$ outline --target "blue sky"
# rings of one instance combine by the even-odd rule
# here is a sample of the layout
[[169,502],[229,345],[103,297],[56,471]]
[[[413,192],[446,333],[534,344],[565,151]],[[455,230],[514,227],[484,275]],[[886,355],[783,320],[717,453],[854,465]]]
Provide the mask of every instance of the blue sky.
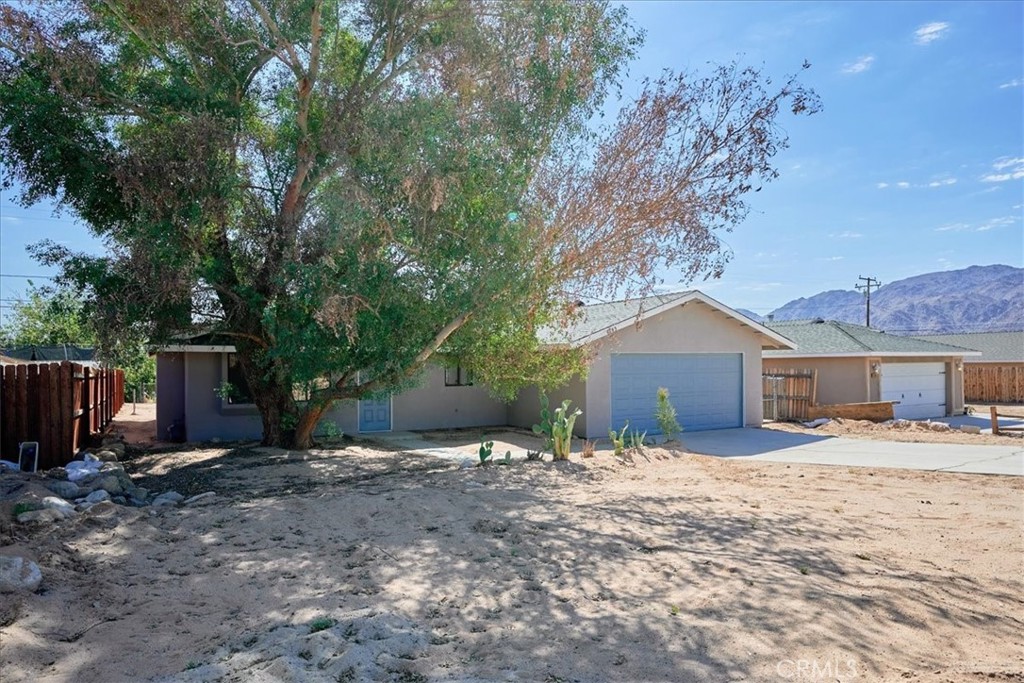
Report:
[[[805,58],[813,65],[802,79],[822,96],[824,111],[812,117],[783,117],[792,147],[776,157],[781,177],[751,198],[752,215],[724,239],[735,255],[721,280],[693,284],[728,305],[765,313],[794,298],[829,289],[851,289],[860,275],[878,277],[883,283],[926,272],[998,263],[1024,267],[1024,231],[1021,223],[1024,182],[1024,2],[678,3],[666,2],[627,3],[634,20],[647,31],[647,39],[623,92],[629,96],[643,76],[655,76],[664,68],[699,71],[712,61],[759,65],[779,79],[798,70]],[[102,247],[67,218],[54,218],[50,206],[18,207],[7,192],[0,203],[0,274],[47,274],[25,252],[25,245],[47,238],[96,252]],[[0,276],[0,306],[26,289],[25,280]],[[666,272],[667,285],[679,279]]]

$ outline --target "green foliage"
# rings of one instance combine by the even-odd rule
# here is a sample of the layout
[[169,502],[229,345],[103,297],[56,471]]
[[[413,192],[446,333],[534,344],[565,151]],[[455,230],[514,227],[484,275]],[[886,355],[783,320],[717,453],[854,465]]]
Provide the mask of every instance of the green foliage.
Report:
[[318,617],[311,622],[309,628],[310,634],[315,633],[329,629],[336,625],[336,620],[328,617]]
[[642,432],[642,433],[635,429],[630,431],[628,440],[630,448],[637,451],[642,451],[646,441],[646,431]]
[[231,383],[223,379],[218,386],[214,390],[214,394],[223,401],[229,401],[238,395],[239,393],[236,387]]
[[0,346],[40,346],[69,344],[84,347],[93,347],[96,342],[96,336],[82,302],[69,291],[31,287],[25,298],[13,304],[5,326],[0,327]]
[[655,416],[657,423],[662,434],[668,442],[675,439],[683,430],[677,419],[676,409],[669,400],[669,392],[665,387],[660,387],[657,391],[657,405]]
[[344,435],[333,419],[327,418],[319,421],[320,435],[328,439],[333,440],[339,439]]
[[485,441],[481,438],[481,444],[478,451],[479,455],[479,465],[485,465],[491,460],[494,441]]
[[540,416],[541,422],[532,426],[533,432],[544,437],[544,450],[551,450],[555,461],[568,459],[571,449],[572,431],[577,417],[583,413],[578,409],[570,413],[569,408],[572,402],[570,399],[566,399],[559,408],[555,409],[553,415],[549,409],[549,400],[546,394],[542,391],[539,396],[541,408]]
[[499,465],[510,466],[512,462],[512,456],[511,451],[507,451],[502,460],[497,461]]
[[626,435],[629,423],[627,421],[622,428],[620,432],[616,433],[613,429],[609,429],[609,438],[613,446],[615,457],[621,457],[624,455]]
[[552,416],[549,407],[549,398],[542,390],[539,395],[540,411],[540,423],[532,425],[532,431],[536,434],[544,437],[544,444],[542,450],[547,451],[552,450],[554,444]]
[[27,502],[18,502],[13,507],[12,514],[14,518],[16,518],[23,513],[39,509],[40,505]]

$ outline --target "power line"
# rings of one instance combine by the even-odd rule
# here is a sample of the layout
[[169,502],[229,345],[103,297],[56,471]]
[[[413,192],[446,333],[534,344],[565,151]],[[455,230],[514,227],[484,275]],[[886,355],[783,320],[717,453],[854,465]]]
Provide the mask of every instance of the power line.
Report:
[[34,275],[8,274],[0,274],[0,277],[7,278],[35,279],[43,279],[52,280],[57,279],[52,276],[38,275],[40,274]]
[[864,285],[856,284],[855,287],[858,290],[864,290],[866,298],[866,325],[869,329],[871,325],[870,312],[871,289],[873,285],[877,289],[883,283],[872,277],[859,276],[858,280],[866,281]]

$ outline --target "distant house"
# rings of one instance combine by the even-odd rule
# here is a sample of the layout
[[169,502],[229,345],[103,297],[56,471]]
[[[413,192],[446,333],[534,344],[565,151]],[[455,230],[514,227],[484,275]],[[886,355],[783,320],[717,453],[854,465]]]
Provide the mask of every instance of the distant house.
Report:
[[959,346],[980,352],[979,356],[964,358],[964,392],[966,401],[1000,403],[1024,403],[1024,331],[926,335],[918,338],[935,342]]
[[0,348],[0,364],[40,363],[59,362],[66,360],[81,364],[96,366],[100,365],[95,360],[95,349],[91,347],[82,347],[66,344],[59,345],[34,345]]
[[[550,396],[552,408],[568,397],[584,411],[574,429],[579,437],[606,438],[610,427],[626,424],[654,435],[658,429],[654,419],[657,388],[668,387],[683,427],[689,431],[760,425],[762,417],[761,382],[761,350],[793,348],[788,339],[695,290],[651,297],[584,306],[575,325],[565,331],[548,331],[543,342],[587,346],[593,354],[588,378],[574,380]],[[157,354],[157,436],[164,439],[170,428],[192,441],[260,438],[262,421],[246,393],[223,398],[217,390],[223,382],[241,385],[234,346],[207,335],[160,349]],[[425,372],[419,385],[383,401],[350,401],[338,403],[326,417],[347,433],[509,425],[528,428],[538,420],[539,408],[537,389],[524,389],[510,405],[496,400],[458,366],[433,366]]]
[[764,352],[763,365],[765,369],[813,369],[817,371],[817,403],[822,405],[887,401],[899,401],[893,408],[896,418],[923,419],[960,414],[964,411],[963,369],[966,359],[979,356],[978,352],[952,345],[918,338],[892,335],[860,325],[818,319],[805,321],[785,321],[766,323],[771,329],[795,342],[796,349]]

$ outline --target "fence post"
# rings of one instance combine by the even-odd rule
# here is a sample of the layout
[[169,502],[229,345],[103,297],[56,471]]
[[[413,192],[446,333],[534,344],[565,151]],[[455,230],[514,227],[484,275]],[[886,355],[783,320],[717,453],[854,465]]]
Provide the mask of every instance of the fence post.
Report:
[[18,421],[16,366],[10,365],[3,368],[2,379],[0,379],[0,418],[2,422],[0,428],[3,432],[0,444],[0,453],[4,458],[13,461],[17,459],[13,456],[17,451],[17,442],[21,437]]

